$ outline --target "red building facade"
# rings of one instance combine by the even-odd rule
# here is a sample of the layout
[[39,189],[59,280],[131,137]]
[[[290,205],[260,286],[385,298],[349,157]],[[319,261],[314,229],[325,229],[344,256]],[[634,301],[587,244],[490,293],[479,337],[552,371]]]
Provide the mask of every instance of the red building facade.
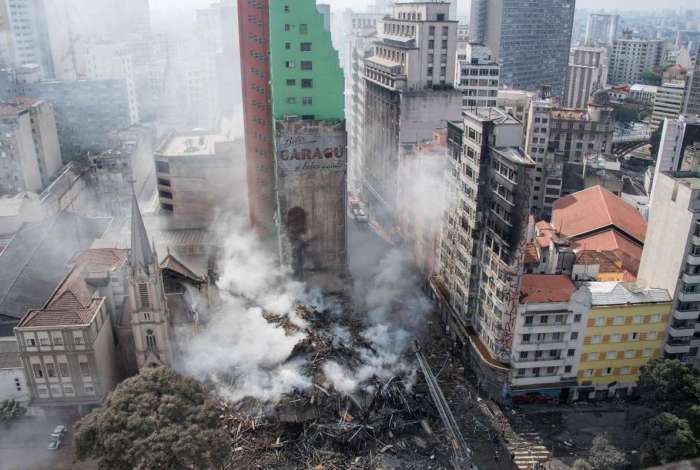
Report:
[[274,235],[274,220],[275,208],[273,138],[270,78],[269,49],[269,11],[268,0],[238,0],[238,8],[243,106],[248,189],[248,198],[250,222],[260,236],[266,239]]

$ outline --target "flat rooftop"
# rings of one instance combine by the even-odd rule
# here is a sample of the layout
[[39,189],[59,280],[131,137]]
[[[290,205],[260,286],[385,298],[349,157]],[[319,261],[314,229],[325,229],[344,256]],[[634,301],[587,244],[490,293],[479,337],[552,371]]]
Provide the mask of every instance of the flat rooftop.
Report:
[[535,161],[524,152],[521,148],[515,147],[493,147],[494,151],[505,158],[514,163],[522,165],[535,165]]
[[492,121],[496,124],[521,124],[519,121],[502,109],[494,107],[472,107],[474,108],[469,108],[463,111],[463,115],[467,116],[482,122]]
[[173,136],[165,141],[156,152],[157,156],[170,157],[203,156],[215,155],[215,147],[217,143],[225,142],[228,140],[225,136],[218,134],[183,134]]

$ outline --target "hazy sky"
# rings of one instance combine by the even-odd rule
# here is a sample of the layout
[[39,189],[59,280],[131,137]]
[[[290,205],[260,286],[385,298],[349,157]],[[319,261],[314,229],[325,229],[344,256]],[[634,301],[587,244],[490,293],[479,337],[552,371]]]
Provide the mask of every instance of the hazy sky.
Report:
[[[689,8],[700,8],[700,0],[577,0],[577,8],[597,8],[626,10],[635,9],[641,9],[678,8],[682,7]],[[187,9],[204,7],[211,3],[211,0],[150,0],[152,8],[159,10],[180,9]],[[367,0],[317,0],[320,2],[327,3],[340,8],[355,8],[363,6],[367,3]],[[462,3],[470,2],[470,0],[458,0]]]

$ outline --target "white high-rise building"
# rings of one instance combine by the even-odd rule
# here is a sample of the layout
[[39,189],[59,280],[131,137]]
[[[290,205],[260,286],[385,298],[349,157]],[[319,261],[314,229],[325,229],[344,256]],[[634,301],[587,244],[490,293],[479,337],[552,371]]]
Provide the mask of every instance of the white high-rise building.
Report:
[[682,112],[685,99],[685,87],[686,85],[684,81],[678,80],[664,83],[658,89],[654,99],[654,104],[651,119],[652,123],[660,128],[663,124],[665,118],[676,119]]
[[609,77],[608,81],[612,84],[631,84],[638,83],[643,73],[661,64],[664,50],[663,41],[656,39],[633,39],[629,33],[614,42],[611,52],[609,70]]
[[581,109],[586,107],[589,99],[593,92],[605,87],[607,85],[608,71],[608,60],[607,49],[603,48],[585,47],[574,47],[571,59],[569,66],[565,99],[564,103],[565,107]]
[[464,97],[462,103],[464,107],[495,107],[499,86],[500,67],[489,49],[484,46],[476,44],[466,44],[463,49],[458,50],[455,83],[455,88],[463,92]]

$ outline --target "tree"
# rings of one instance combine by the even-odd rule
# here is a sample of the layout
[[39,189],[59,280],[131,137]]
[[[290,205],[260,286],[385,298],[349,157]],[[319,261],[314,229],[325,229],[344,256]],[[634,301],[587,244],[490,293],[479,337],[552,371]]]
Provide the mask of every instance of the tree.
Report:
[[91,458],[98,460],[100,469],[124,470],[129,469],[206,469],[220,467],[230,459],[230,442],[220,418],[217,404],[202,384],[192,379],[183,377],[168,368],[146,368],[140,374],[121,383],[107,398],[103,406],[93,411],[81,419],[74,427],[76,455],[79,460]]
[[658,86],[662,85],[662,74],[655,70],[646,70],[640,74],[640,79],[643,84]]
[[23,406],[16,400],[5,400],[0,403],[0,422],[4,423],[6,427],[10,426],[11,422],[21,417],[27,413],[27,409]]
[[698,456],[700,452],[699,444],[687,420],[679,418],[671,413],[664,412],[649,420],[642,428],[642,433],[644,437],[644,441],[641,447],[642,462],[646,465],[664,464]]
[[696,372],[692,370],[685,364],[677,360],[659,358],[651,361],[641,368],[638,391],[643,402],[647,405],[659,411],[671,413],[686,418],[695,433],[700,433],[700,382],[700,378]]
[[611,444],[605,434],[594,437],[588,462],[593,470],[622,470],[627,466],[628,460],[625,454]]

